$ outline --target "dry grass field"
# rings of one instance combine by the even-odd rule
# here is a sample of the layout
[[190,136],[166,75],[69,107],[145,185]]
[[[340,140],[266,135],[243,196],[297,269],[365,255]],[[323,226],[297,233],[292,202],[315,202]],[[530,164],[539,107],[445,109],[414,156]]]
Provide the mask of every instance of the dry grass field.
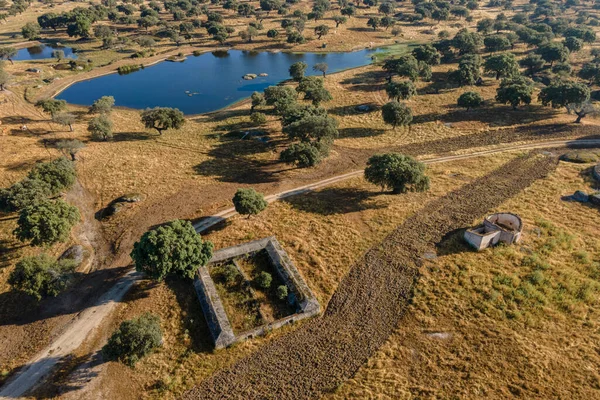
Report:
[[[0,97],[0,187],[6,187],[23,178],[35,163],[59,157],[55,142],[72,137],[85,143],[76,163],[79,187],[65,197],[81,209],[84,222],[74,229],[69,242],[43,250],[56,257],[72,244],[85,242],[94,259],[90,273],[83,271],[76,291],[41,305],[12,292],[6,280],[19,258],[43,251],[15,241],[16,215],[0,215],[0,320],[0,382],[51,341],[81,308],[130,265],[129,253],[134,242],[149,228],[176,218],[199,219],[231,206],[234,190],[250,186],[268,195],[362,168],[372,154],[396,150],[423,158],[541,140],[599,135],[600,119],[587,116],[580,127],[572,124],[575,117],[535,102],[516,111],[494,101],[499,82],[487,75],[482,86],[455,88],[446,82],[446,72],[457,64],[435,65],[431,82],[417,82],[418,95],[405,102],[415,115],[412,125],[393,129],[382,121],[380,107],[389,101],[384,89],[386,76],[377,64],[328,75],[324,82],[334,99],[322,106],[338,121],[340,135],[325,162],[311,169],[296,169],[278,162],[279,154],[289,142],[282,133],[279,118],[265,108],[270,144],[239,139],[229,132],[250,127],[250,105],[243,102],[223,111],[188,117],[184,128],[160,135],[143,128],[138,111],[116,107],[111,113],[115,134],[111,141],[97,143],[89,138],[87,107],[69,105],[69,111],[78,116],[72,133],[33,105],[35,100],[53,95],[70,83],[115,71],[121,65],[157,62],[171,55],[226,47],[246,50],[345,51],[391,44],[390,54],[403,53],[410,44],[432,42],[443,29],[452,35],[462,27],[474,28],[479,18],[496,16],[501,10],[484,6],[472,13],[475,21],[454,20],[432,25],[399,22],[402,33],[395,38],[389,30],[370,30],[365,23],[378,10],[360,6],[358,15],[336,29],[332,16],[339,12],[337,3],[321,22],[307,21],[307,43],[295,46],[265,37],[267,30],[280,27],[283,16],[272,13],[264,19],[261,34],[249,44],[238,36],[251,20],[226,11],[226,23],[237,30],[223,47],[200,28],[196,37],[177,46],[168,39],[159,40],[150,57],[133,60],[129,56],[142,48],[132,42],[122,50],[102,49],[100,41],[69,38],[63,30],[43,37],[75,48],[95,66],[91,71],[60,71],[53,68],[57,60],[19,61],[4,67],[14,77]],[[600,286],[598,209],[560,199],[578,189],[593,191],[587,165],[561,163],[556,171],[498,208],[520,214],[527,225],[523,243],[513,247],[499,247],[476,253],[466,248],[457,231],[439,246],[438,257],[424,263],[407,316],[383,348],[329,398],[497,398],[513,396],[594,398],[600,396],[598,313]],[[204,319],[190,282],[170,280],[156,285],[146,281],[134,287],[113,317],[101,326],[38,394],[111,398],[175,398],[204,379],[294,328],[289,327],[224,350],[212,351]],[[429,166],[431,191],[397,196],[383,193],[360,177],[272,205],[263,213],[250,219],[237,217],[204,236],[220,248],[272,235],[277,237],[325,307],[342,279],[363,254],[424,205],[520,156],[516,153],[505,154]],[[120,322],[148,311],[160,315],[165,345],[133,369],[114,362],[98,366],[99,375],[80,394],[75,366],[89,358]],[[20,28],[44,12],[63,12],[85,3],[59,2],[52,8],[35,2],[27,11],[0,24],[0,43],[23,47]],[[143,194],[143,200],[107,219],[96,218],[115,198],[131,192]],[[472,89],[480,92],[485,101],[483,107],[468,112],[456,106],[457,96]],[[578,69],[589,57],[596,43],[571,56],[570,63]],[[320,41],[313,35],[314,26],[324,23],[332,28]],[[514,51],[519,58],[531,49],[520,43]],[[356,105],[371,104],[373,112],[357,112]],[[310,4],[303,1],[291,8],[309,12]],[[398,11],[409,12],[414,6],[398,2]],[[30,67],[41,68],[41,75],[24,71]],[[134,37],[136,25],[122,35]],[[534,99],[542,86],[536,85]]]

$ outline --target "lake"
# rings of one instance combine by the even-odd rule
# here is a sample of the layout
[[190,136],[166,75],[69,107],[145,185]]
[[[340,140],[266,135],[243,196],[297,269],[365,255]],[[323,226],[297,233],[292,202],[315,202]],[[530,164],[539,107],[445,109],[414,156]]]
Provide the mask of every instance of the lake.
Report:
[[[249,96],[255,91],[262,91],[267,87],[278,83],[289,78],[288,67],[294,63],[302,60],[308,64],[307,75],[316,75],[312,68],[317,63],[327,63],[329,67],[328,74],[369,64],[376,49],[366,49],[361,51],[342,53],[310,53],[258,52],[234,50],[207,53],[197,56],[188,56],[184,62],[163,62],[126,75],[111,74],[76,83],[55,97],[73,104],[90,105],[97,99],[105,95],[114,96],[116,105],[138,109],[157,106],[178,108],[186,114],[200,114],[220,109]],[[269,76],[248,80],[241,79],[248,73],[257,74],[265,73]]]
[[45,59],[52,58],[52,52],[55,50],[62,50],[65,54],[65,58],[77,59],[77,55],[74,53],[72,48],[68,47],[64,47],[52,45],[47,45],[43,44],[25,48],[19,49],[17,54],[12,60],[16,61]]

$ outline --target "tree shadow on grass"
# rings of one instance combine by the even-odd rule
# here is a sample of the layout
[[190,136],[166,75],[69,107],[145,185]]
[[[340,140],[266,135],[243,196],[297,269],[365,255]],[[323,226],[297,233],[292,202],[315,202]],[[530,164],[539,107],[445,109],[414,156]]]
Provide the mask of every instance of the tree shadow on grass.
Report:
[[57,296],[43,299],[39,302],[34,298],[18,291],[12,290],[0,294],[0,325],[24,325],[61,315],[71,314],[80,312],[97,303],[98,297],[112,287],[130,267],[120,267],[95,271],[87,274],[75,273],[71,284],[67,290]]
[[28,246],[25,244],[21,244],[18,242],[2,239],[0,239],[0,270],[1,270],[7,267],[14,261],[19,258],[21,254],[20,249]]
[[468,245],[464,239],[464,233],[467,228],[459,228],[445,234],[440,242],[436,243],[437,256],[442,256],[455,254],[459,254],[465,252],[473,252],[474,250]]
[[143,141],[158,137],[157,135],[153,135],[146,132],[142,132],[136,131],[138,132],[119,132],[114,134],[112,140],[116,142],[129,141]]
[[167,278],[165,282],[175,296],[180,308],[181,319],[183,323],[183,329],[185,333],[184,340],[189,340],[189,348],[195,352],[212,352],[214,348],[212,338],[192,281],[175,277]]
[[[370,102],[369,103],[365,103],[353,105],[343,106],[334,107],[328,110],[329,113],[340,116],[356,115],[367,114],[377,112],[381,109],[380,105]],[[364,105],[369,107],[369,111],[361,111],[357,108]]]
[[351,77],[344,80],[341,83],[345,85],[352,85],[347,89],[353,91],[374,92],[378,91],[383,90],[387,81],[387,73],[383,70],[379,71],[367,71],[356,74]]
[[[592,167],[585,168],[584,170],[580,171],[580,175],[589,186],[596,190],[600,188],[600,182],[596,179],[595,179],[593,174],[594,166],[590,166]],[[1,250],[1,246],[0,244],[0,248]]]
[[385,205],[374,203],[373,197],[380,193],[351,188],[327,188],[316,192],[312,192],[301,196],[294,196],[286,198],[282,200],[292,205],[296,209],[307,212],[324,215],[346,214],[371,209],[378,209],[385,208]]
[[512,110],[512,108],[507,106],[486,106],[468,111],[455,105],[445,107],[449,111],[445,113],[431,113],[413,116],[413,124],[420,124],[437,121],[444,123],[450,123],[467,122],[471,121],[484,123],[496,126],[507,126],[520,125],[524,123],[530,123],[547,120],[557,113],[555,110],[538,105],[525,106],[516,110]]
[[208,152],[210,159],[202,162],[194,167],[195,172],[201,175],[215,177],[223,182],[229,182],[253,184],[271,182],[279,180],[277,174],[282,171],[278,161],[253,158],[255,154],[270,152],[274,152],[282,140],[273,139],[266,135],[247,136],[240,132],[219,136],[220,144]]
[[381,135],[386,132],[384,129],[359,128],[358,128],[343,128],[339,130],[339,138],[360,138],[371,137]]

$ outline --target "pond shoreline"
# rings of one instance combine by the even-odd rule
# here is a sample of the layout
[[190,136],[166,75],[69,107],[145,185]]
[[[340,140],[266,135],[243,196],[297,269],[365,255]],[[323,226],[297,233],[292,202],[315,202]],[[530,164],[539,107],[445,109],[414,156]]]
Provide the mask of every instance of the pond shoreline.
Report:
[[[185,53],[180,50],[175,54],[168,52],[161,54],[159,58],[154,59],[150,58],[150,62],[144,63],[123,63],[125,62],[111,64],[112,69],[101,71],[100,69],[86,73],[59,81],[54,87],[48,87],[43,91],[36,95],[36,99],[58,96],[74,84],[118,73],[118,67],[125,65],[138,65],[143,67],[141,68],[151,67],[166,61],[171,61],[170,58],[179,53],[184,53],[184,58],[191,57],[198,57],[210,52],[221,51],[255,52],[251,50],[240,50],[233,47],[225,49],[218,49],[210,48],[198,53],[198,48],[186,49]],[[250,95],[244,97],[216,109],[199,113],[186,113],[185,118],[195,118],[240,107],[250,103]],[[377,52],[390,46],[386,46],[375,48],[363,48],[362,46],[351,51],[345,52],[336,51],[326,52],[303,52],[281,51],[258,51],[255,53],[273,53],[302,54],[346,54],[368,50]],[[326,75],[332,75],[354,69],[366,67],[373,64],[373,62],[369,62],[363,65],[353,66],[337,70]],[[125,106],[116,106],[115,108],[127,110],[143,110],[144,108],[131,107]],[[288,84],[292,81],[288,78],[272,84],[275,85]],[[70,105],[81,107],[88,107],[88,105],[73,102],[69,102]]]

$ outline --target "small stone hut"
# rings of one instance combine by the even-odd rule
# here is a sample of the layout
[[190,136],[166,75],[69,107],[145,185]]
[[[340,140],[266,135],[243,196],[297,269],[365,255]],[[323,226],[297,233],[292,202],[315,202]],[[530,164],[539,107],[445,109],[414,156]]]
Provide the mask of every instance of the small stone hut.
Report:
[[464,238],[471,246],[478,250],[481,250],[499,243],[500,242],[508,244],[516,243],[520,240],[523,226],[521,218],[518,215],[510,213],[495,213],[484,218],[483,224],[465,231]]

